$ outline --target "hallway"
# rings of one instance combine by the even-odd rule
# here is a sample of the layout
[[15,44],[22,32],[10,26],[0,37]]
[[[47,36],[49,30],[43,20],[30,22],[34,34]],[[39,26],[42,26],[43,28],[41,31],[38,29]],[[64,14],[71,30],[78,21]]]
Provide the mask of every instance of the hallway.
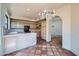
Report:
[[76,55],[71,52],[65,49],[61,48],[61,38],[57,37],[55,37],[55,39],[54,37],[50,43],[46,43],[46,42],[42,40],[37,42],[39,43],[35,46],[34,46],[27,48],[23,49],[19,51],[8,54],[5,56],[74,56]]

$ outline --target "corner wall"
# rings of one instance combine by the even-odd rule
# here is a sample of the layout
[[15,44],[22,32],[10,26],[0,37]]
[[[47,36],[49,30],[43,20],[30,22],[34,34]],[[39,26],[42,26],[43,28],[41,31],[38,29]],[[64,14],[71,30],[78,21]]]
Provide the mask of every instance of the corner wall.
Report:
[[3,29],[5,16],[4,14],[4,10],[3,6],[5,5],[1,4],[0,5],[0,11],[1,9],[0,14],[0,55],[3,55],[3,49],[4,51],[3,46]]
[[75,3],[77,4],[71,4],[71,21],[72,19],[71,24],[71,48],[72,52],[73,52],[77,55],[79,55],[79,4]]
[[7,8],[6,5],[7,4],[1,3],[0,4],[0,55],[3,55],[4,53],[4,41],[3,36],[5,32],[4,25],[5,27],[5,13],[7,9],[5,8]]
[[51,25],[50,21],[51,23],[51,19],[52,19],[50,14],[49,14],[47,15],[46,16],[46,41],[49,42],[51,41],[51,26],[49,25]]
[[[2,55],[2,47],[1,40],[2,42],[1,38],[2,40],[1,28],[1,16],[0,17],[0,55]],[[1,3],[0,5],[0,10],[1,10]],[[1,11],[0,11],[0,15],[1,15]]]
[[79,43],[79,4],[78,3],[74,4],[75,3],[71,4],[68,4],[61,8],[57,10],[56,9],[56,14],[60,16],[62,18],[63,24],[63,29],[62,27],[63,33],[62,32],[63,35],[63,39],[62,44],[63,42],[63,48],[67,49],[71,51],[77,55],[79,55],[79,45],[78,47]]
[[64,48],[70,50],[71,50],[71,7],[68,3],[68,5],[66,5],[56,10],[56,14],[61,17],[63,25],[62,23],[62,36],[63,34],[62,38],[63,36],[62,43],[62,48]]

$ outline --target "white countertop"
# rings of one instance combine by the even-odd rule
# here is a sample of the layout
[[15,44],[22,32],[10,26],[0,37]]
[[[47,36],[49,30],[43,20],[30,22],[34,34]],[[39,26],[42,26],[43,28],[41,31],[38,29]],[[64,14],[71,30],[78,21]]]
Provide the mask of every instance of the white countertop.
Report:
[[25,35],[24,34],[28,35],[31,34],[29,35],[33,34],[37,34],[34,32],[30,32],[32,33],[16,33],[5,35],[3,36],[6,37],[12,36],[23,35],[21,34]]

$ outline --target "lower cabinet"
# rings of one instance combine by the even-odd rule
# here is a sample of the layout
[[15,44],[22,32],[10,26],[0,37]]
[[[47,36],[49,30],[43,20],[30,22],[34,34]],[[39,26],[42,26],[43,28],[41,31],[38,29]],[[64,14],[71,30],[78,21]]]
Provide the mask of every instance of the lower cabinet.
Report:
[[5,54],[12,53],[10,52],[16,51],[16,43],[17,37],[15,36],[7,36],[5,37],[4,38],[4,44],[5,50]]
[[35,45],[36,45],[36,34],[30,34],[32,33],[28,34],[24,35],[26,34],[19,34],[17,35],[18,39],[16,42],[16,46],[17,50],[21,49]]
[[18,50],[29,47],[35,45],[36,45],[36,33],[28,33],[24,34],[18,34],[14,36],[12,34],[11,36],[9,35],[5,36],[4,39],[5,50],[5,54],[11,53]]

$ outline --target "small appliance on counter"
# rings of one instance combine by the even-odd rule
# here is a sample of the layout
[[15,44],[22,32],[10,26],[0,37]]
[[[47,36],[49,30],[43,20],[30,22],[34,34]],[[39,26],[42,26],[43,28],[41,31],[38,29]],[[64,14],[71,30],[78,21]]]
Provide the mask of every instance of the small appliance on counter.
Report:
[[29,33],[30,31],[30,26],[24,26],[24,31],[25,33]]

